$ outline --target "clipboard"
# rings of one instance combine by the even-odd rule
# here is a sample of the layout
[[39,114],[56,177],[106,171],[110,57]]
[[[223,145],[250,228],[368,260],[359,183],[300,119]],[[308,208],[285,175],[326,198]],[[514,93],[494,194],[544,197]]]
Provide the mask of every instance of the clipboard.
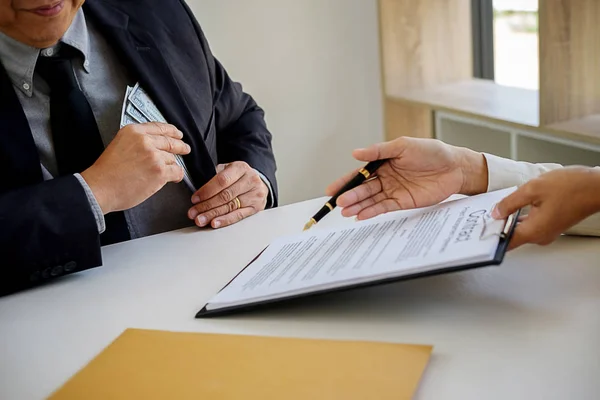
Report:
[[[307,293],[299,294],[294,294],[278,298],[227,307],[211,310],[207,308],[208,303],[196,314],[195,318],[209,318],[247,312],[255,310],[265,309],[273,306],[302,301],[319,296],[335,293],[376,286],[410,280],[464,271],[477,268],[500,265],[503,261],[513,234],[518,222],[521,210],[519,210],[515,213],[510,215],[506,220],[502,231],[498,234],[499,238],[499,242],[494,258],[489,261],[458,265],[454,267],[445,267],[441,269],[415,273],[391,278],[375,279],[371,281],[358,283],[336,288],[320,289]],[[231,283],[247,268],[255,262],[266,249],[265,248],[249,263],[224,286],[221,290],[225,289]],[[480,237],[485,237],[485,232],[486,228],[485,225]]]

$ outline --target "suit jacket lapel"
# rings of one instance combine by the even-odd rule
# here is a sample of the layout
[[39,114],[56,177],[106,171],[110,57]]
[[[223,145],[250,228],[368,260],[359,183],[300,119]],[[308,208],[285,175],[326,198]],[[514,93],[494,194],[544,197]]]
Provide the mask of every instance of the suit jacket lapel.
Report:
[[90,15],[98,24],[101,31],[113,46],[124,63],[139,81],[141,86],[149,93],[156,105],[166,118],[168,122],[178,127],[184,134],[184,139],[192,148],[191,154],[183,157],[187,167],[196,186],[200,186],[207,182],[215,173],[215,167],[192,115],[166,61],[157,48],[153,39],[144,27],[139,27],[132,23],[126,14],[106,3],[94,1],[85,3],[86,15]]
[[3,126],[0,130],[0,193],[15,188],[36,183],[43,181],[43,177],[38,152],[25,114],[8,75],[0,63],[0,122]]

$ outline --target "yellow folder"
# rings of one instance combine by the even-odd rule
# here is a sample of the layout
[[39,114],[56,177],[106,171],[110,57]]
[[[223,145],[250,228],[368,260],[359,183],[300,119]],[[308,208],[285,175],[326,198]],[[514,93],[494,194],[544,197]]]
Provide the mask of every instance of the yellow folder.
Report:
[[199,399],[258,399],[262,400],[377,399],[411,399],[431,354],[432,346],[367,342],[300,339],[155,331],[128,329],[90,363],[49,398],[55,400],[80,399],[93,400],[172,399],[176,400]]

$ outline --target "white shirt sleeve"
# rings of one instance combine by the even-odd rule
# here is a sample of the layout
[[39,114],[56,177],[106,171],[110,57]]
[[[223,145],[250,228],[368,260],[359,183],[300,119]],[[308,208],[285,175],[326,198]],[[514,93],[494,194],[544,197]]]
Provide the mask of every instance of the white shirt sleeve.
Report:
[[[536,164],[525,162],[516,161],[484,153],[488,167],[488,191],[493,191],[514,186],[519,186],[547,172],[564,167],[562,165],[549,163],[541,164]],[[600,213],[590,216],[568,230],[566,234],[572,235],[593,236],[600,236]],[[525,215],[529,209],[524,210]]]
[[484,153],[488,167],[488,191],[493,191],[521,185],[532,179],[552,170],[564,167],[559,164],[535,164],[526,162],[516,161]]

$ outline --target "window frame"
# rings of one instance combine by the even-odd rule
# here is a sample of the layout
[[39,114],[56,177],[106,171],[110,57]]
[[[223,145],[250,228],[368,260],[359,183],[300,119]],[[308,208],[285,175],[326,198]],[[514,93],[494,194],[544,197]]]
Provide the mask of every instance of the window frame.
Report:
[[473,53],[473,76],[476,78],[494,80],[494,19],[493,0],[471,0],[472,37]]

